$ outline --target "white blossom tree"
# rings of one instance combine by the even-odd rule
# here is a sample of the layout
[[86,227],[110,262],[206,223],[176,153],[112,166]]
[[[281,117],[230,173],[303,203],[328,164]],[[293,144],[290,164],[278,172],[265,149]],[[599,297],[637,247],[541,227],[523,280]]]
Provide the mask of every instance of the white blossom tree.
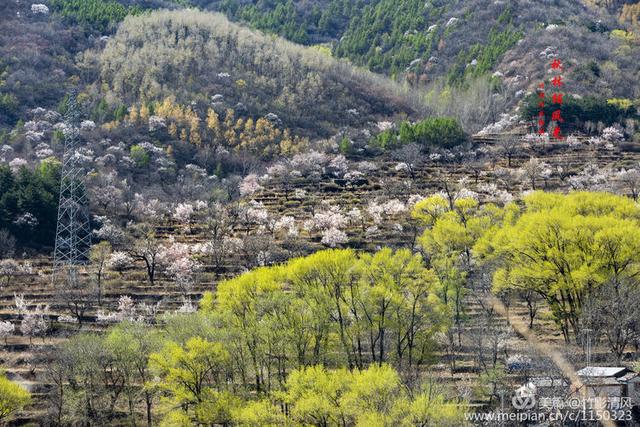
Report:
[[624,140],[624,131],[620,125],[617,124],[606,128],[602,130],[601,137],[607,142],[615,144],[620,142]]
[[134,196],[134,207],[133,212],[138,219],[153,223],[158,223],[163,217],[167,213],[167,209],[164,203],[157,199],[150,199],[141,194],[137,193]]
[[361,210],[357,207],[354,207],[346,213],[350,224],[356,226],[358,226],[364,231],[366,227],[366,221],[364,216]]
[[607,168],[601,168],[597,165],[592,163],[585,166],[581,172],[569,178],[569,183],[574,190],[595,191],[611,191],[614,176],[614,172]]
[[183,297],[183,302],[179,308],[175,311],[175,313],[180,314],[186,314],[193,313],[197,311],[197,306],[192,302],[191,298]]
[[516,169],[497,167],[494,172],[495,177],[501,185],[505,187],[507,191],[514,191],[516,184],[520,181],[521,175],[521,171]]
[[26,167],[28,163],[25,159],[19,158],[15,158],[9,162],[9,165],[11,169],[14,173],[21,169],[22,167]]
[[12,279],[16,277],[29,275],[33,274],[33,270],[32,266],[30,262],[19,263],[13,259],[5,259],[0,261],[0,278],[2,278],[3,282],[0,282],[0,285],[7,287]]
[[296,179],[299,179],[302,175],[298,170],[293,167],[291,161],[285,159],[267,168],[267,173],[266,175],[269,180],[276,182],[279,186],[284,191],[285,199],[288,200],[292,191],[294,191],[295,183]]
[[31,5],[31,12],[34,14],[39,14],[48,15],[49,13],[49,9],[45,4],[37,3]]
[[275,224],[275,220],[261,202],[257,202],[253,200],[249,204],[245,212],[245,217],[248,225],[257,225],[260,231],[266,231],[273,234]]
[[20,331],[23,336],[29,336],[30,345],[34,337],[42,337],[43,343],[49,327],[48,319],[49,305],[39,304],[32,308],[28,304],[23,295],[15,297],[17,310],[22,314],[22,318],[20,326]]
[[640,191],[640,170],[633,168],[625,170],[625,169],[620,170],[617,174],[618,184],[618,189],[623,192],[628,192],[632,197],[634,201],[637,201]]
[[169,246],[163,247],[159,255],[159,263],[163,267],[164,271],[174,282],[179,288],[182,293],[186,295],[190,292],[195,281],[196,274],[202,269],[202,265],[192,257],[192,248],[188,245],[183,243],[173,242]]
[[339,178],[344,176],[348,172],[349,168],[349,164],[344,155],[340,154],[341,155],[334,156],[329,162],[326,167],[326,171],[335,177]]
[[125,232],[119,227],[111,222],[111,220],[105,217],[96,217],[96,220],[102,224],[93,234],[100,240],[108,241],[112,246],[116,246],[120,244],[124,241],[125,237]]
[[190,226],[192,218],[195,212],[194,206],[190,203],[179,203],[174,209],[173,214],[173,218],[178,221],[187,225],[187,230]]
[[15,330],[15,325],[9,321],[0,321],[0,339],[4,339],[5,345],[7,344],[7,338],[13,334]]
[[341,244],[347,243],[348,238],[345,232],[335,227],[330,228],[326,229],[322,232],[322,236],[321,243],[332,248],[333,248]]
[[298,236],[298,230],[295,219],[294,217],[285,215],[281,217],[275,222],[274,227],[274,232],[281,232],[287,236]]
[[514,197],[512,194],[505,190],[501,189],[494,183],[490,183],[488,184],[482,184],[478,186],[478,190],[483,193],[485,199],[505,205],[513,201]]
[[121,295],[118,300],[117,310],[113,312],[106,312],[102,310],[98,310],[96,317],[97,322],[101,324],[108,324],[117,323],[125,321],[134,322],[145,322],[150,323],[156,316],[161,303],[161,301],[154,305],[150,305],[143,303],[137,305],[130,296],[125,295]]
[[107,265],[110,269],[119,273],[121,276],[123,272],[133,264],[133,260],[127,253],[120,251],[115,251],[110,255],[108,260]]

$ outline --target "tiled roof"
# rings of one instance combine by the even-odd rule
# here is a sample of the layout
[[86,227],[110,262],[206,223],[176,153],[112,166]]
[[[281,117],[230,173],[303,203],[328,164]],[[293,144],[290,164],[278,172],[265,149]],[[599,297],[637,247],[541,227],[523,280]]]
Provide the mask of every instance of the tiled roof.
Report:
[[623,375],[628,372],[628,369],[624,367],[585,367],[577,372],[577,375],[583,377],[619,377]]

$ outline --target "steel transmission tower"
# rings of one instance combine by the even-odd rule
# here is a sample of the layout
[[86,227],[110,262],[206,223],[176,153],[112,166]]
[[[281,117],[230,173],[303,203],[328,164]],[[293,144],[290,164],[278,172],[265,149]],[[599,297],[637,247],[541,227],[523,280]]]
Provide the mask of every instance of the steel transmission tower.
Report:
[[55,283],[57,273],[64,273],[69,277],[75,276],[77,266],[86,264],[89,260],[89,253],[91,242],[91,235],[88,206],[85,189],[82,179],[83,169],[79,164],[75,154],[80,142],[79,131],[80,116],[75,90],[68,98],[64,134],[64,151],[60,187],[53,269]]

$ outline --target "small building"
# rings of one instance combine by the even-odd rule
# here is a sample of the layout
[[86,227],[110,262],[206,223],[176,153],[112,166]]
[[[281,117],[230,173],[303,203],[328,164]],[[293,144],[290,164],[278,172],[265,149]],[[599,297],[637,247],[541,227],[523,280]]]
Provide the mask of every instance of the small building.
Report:
[[607,407],[611,409],[626,409],[640,405],[640,374],[624,367],[587,367],[576,372],[585,388],[576,390],[567,379],[560,376],[532,377],[523,387],[535,394],[541,405],[545,407],[552,407],[578,401],[583,402],[591,407]]
[[591,399],[596,399],[600,398],[605,400],[615,407],[621,407],[625,401],[630,402],[633,406],[640,404],[640,375],[625,367],[593,367],[589,366],[579,370],[577,374],[586,388],[587,397]]
[[531,377],[525,387],[534,390],[538,400],[547,400],[555,398],[561,398],[566,397],[569,393],[569,384],[566,379],[560,376],[547,376],[545,377]]

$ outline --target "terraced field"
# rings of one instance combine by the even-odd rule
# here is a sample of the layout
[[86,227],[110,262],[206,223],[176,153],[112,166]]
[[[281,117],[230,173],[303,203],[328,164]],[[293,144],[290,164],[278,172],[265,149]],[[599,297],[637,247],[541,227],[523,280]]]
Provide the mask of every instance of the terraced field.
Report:
[[[76,325],[56,321],[65,309],[57,303],[51,280],[51,258],[41,257],[32,260],[34,275],[18,277],[0,290],[0,320],[10,320],[16,324],[16,332],[0,345],[0,365],[6,367],[9,377],[24,384],[38,397],[51,386],[42,375],[49,349],[77,330]],[[471,189],[477,189],[476,176],[479,184],[497,182],[496,169],[509,167],[505,157],[487,163],[481,174],[476,174],[461,163],[441,163],[426,161],[416,169],[414,178],[394,168],[397,163],[388,158],[378,163],[379,167],[366,177],[366,183],[352,187],[338,180],[324,180],[318,183],[301,177],[293,186],[306,191],[307,196],[302,200],[287,193],[281,184],[276,184],[254,195],[252,199],[263,204],[270,212],[292,216],[299,222],[311,218],[314,207],[321,200],[342,207],[365,207],[369,201],[385,196],[403,197],[397,190],[409,187],[411,194],[425,195],[442,189],[445,182],[454,183],[467,177]],[[531,353],[527,343],[513,331],[505,317],[498,315],[485,303],[484,294],[488,290],[474,284],[465,297],[465,320],[454,348],[441,350],[440,362],[430,368],[430,375],[436,380],[471,388],[477,384],[482,364],[487,363],[487,355],[478,353],[492,347],[489,343],[478,343],[476,331],[492,329],[506,338],[507,345],[495,350],[496,363],[504,363],[509,355]],[[98,310],[115,310],[120,296],[127,295],[137,302],[155,303],[161,300],[160,312],[177,310],[185,293],[161,274],[153,287],[148,283],[142,264],[120,273],[108,272],[104,282],[104,296],[101,307],[94,307],[86,313],[82,330],[101,330],[105,326],[96,322]],[[511,169],[517,168],[534,156],[554,167],[560,166],[574,173],[581,171],[588,162],[601,168],[629,168],[640,164],[640,146],[629,144],[622,151],[599,148],[570,148],[563,144],[540,147],[530,147],[515,154],[511,161]],[[402,231],[390,224],[385,224],[373,238],[366,237],[362,227],[351,227],[347,232],[350,247],[363,250],[373,250],[381,246],[413,247],[418,228],[408,215],[402,215],[393,222],[402,224]],[[30,340],[19,333],[20,314],[15,311],[14,294],[22,294],[30,304],[46,304],[50,306],[50,329],[46,338]],[[226,259],[223,271],[216,271],[206,258],[202,260],[205,267],[187,296],[196,301],[204,291],[214,289],[218,281],[242,271],[239,253]],[[206,227],[201,224],[186,226],[172,220],[157,226],[157,234],[162,240],[172,237],[179,242],[197,243],[207,241]],[[534,330],[536,334],[548,342],[563,342],[560,333],[556,332],[546,312],[541,309]],[[554,175],[542,184],[546,189],[563,191],[570,188],[569,181]],[[307,244],[307,252],[323,248],[318,233],[305,233],[300,235]],[[582,364],[583,352],[578,346],[563,346],[563,352],[578,365]],[[510,306],[510,316],[525,318],[528,310],[523,304]],[[27,418],[16,421],[23,424],[43,410],[42,400],[37,399]],[[489,146],[497,141],[498,136],[477,138],[477,143]],[[238,225],[233,232],[239,236],[258,232]],[[522,373],[513,372],[508,379],[516,385],[524,379]],[[608,352],[596,348],[593,360],[605,360]],[[526,189],[526,184],[518,184],[514,192]],[[490,194],[481,194],[481,198],[490,198]],[[479,406],[487,401],[474,401]]]

